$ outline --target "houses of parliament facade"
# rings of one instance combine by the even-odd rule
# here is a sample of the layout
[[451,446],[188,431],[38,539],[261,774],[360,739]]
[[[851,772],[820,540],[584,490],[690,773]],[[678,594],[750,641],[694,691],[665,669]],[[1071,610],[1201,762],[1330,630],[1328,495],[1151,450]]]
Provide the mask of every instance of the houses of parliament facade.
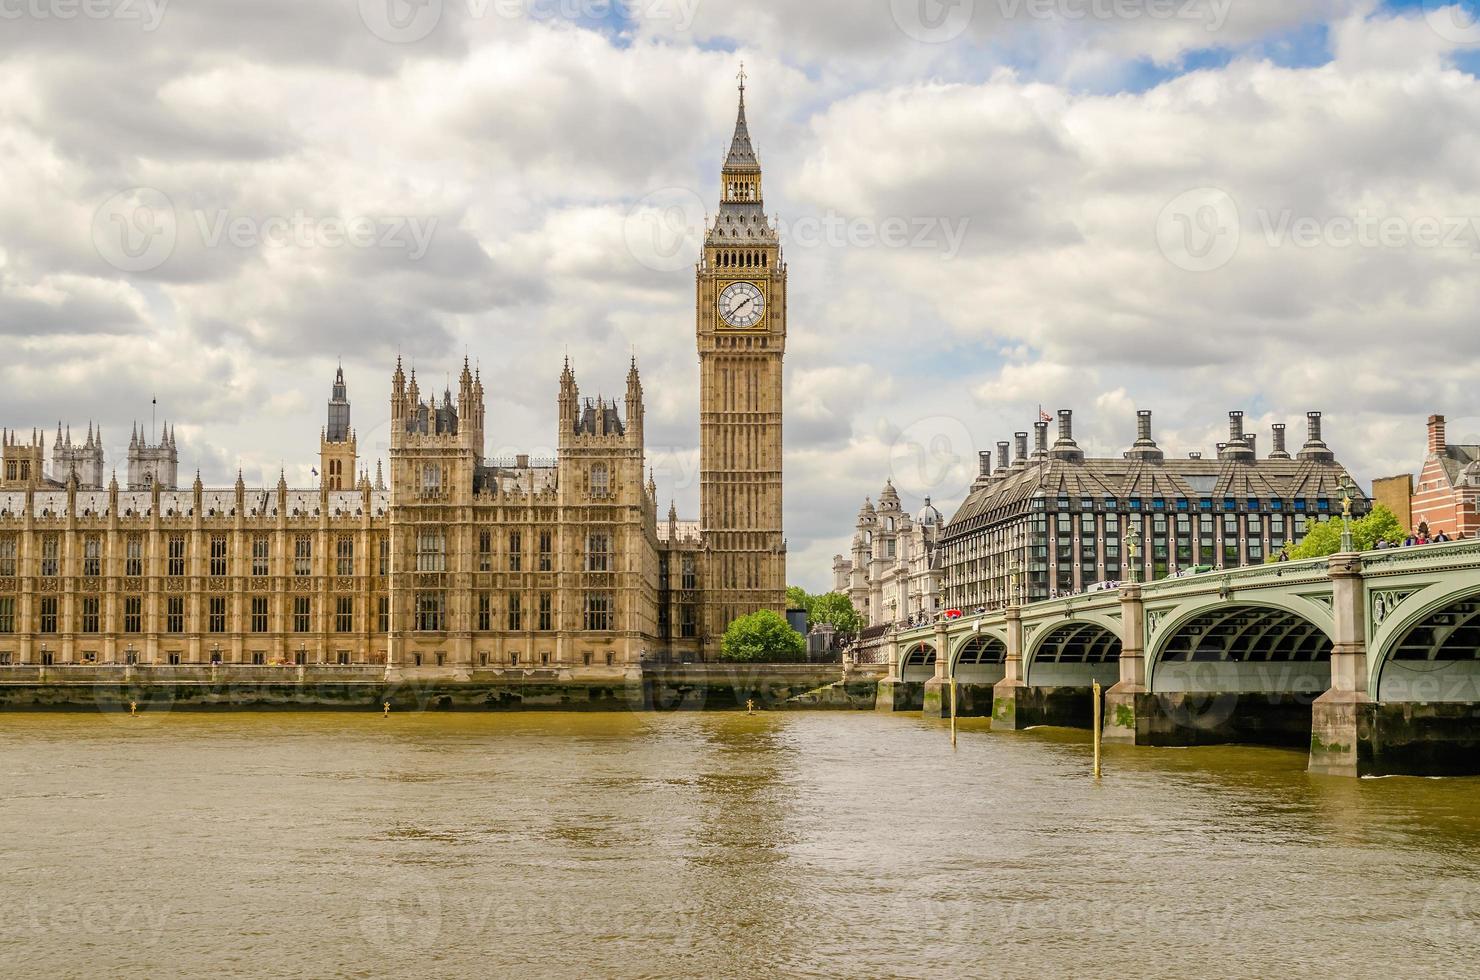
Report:
[[4,433],[0,475],[0,664],[382,664],[398,668],[631,667],[650,655],[712,657],[729,622],[755,610],[785,608],[785,545],[782,530],[782,364],[786,339],[786,269],[775,227],[763,212],[762,171],[748,131],[742,78],[737,126],[722,174],[722,200],[696,266],[700,379],[701,515],[681,521],[672,505],[660,515],[657,489],[644,458],[644,390],[634,358],[622,402],[583,398],[568,359],[559,378],[557,459],[486,458],[484,384],[465,359],[456,389],[429,393],[397,363],[391,382],[389,476],[377,460],[374,481],[358,450],[342,368],[334,380],[319,449],[317,489],[235,486],[180,486],[174,430],[133,431],[124,486],[113,475],[105,485],[102,431]]

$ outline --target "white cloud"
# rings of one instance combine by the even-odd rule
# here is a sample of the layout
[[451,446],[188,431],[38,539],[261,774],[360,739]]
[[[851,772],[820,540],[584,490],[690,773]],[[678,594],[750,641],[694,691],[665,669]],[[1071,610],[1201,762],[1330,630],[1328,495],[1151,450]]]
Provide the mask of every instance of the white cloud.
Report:
[[[1366,477],[1416,464],[1428,412],[1473,417],[1477,228],[1452,245],[1415,242],[1425,225],[1480,217],[1472,173],[1480,121],[1480,82],[1446,63],[1455,44],[1418,13],[1393,18],[1344,1],[1234,5],[1216,32],[1195,20],[1004,18],[1000,2],[983,2],[951,43],[921,43],[885,0],[692,6],[692,25],[638,3],[639,26],[619,41],[562,24],[474,16],[456,3],[421,43],[386,44],[344,3],[172,4],[155,32],[121,31],[118,24],[15,24],[0,62],[0,149],[23,163],[0,174],[0,415],[13,427],[103,419],[114,461],[154,393],[207,480],[306,478],[335,361],[343,357],[363,446],[383,446],[385,384],[398,350],[436,384],[467,350],[488,381],[490,448],[550,445],[560,355],[571,353],[584,392],[620,393],[628,354],[638,349],[648,396],[648,436],[663,493],[695,512],[697,421],[691,260],[677,251],[667,265],[632,247],[633,223],[653,201],[686,201],[691,223],[718,198],[718,167],[733,119],[736,61],[748,62],[751,122],[766,168],[768,204],[788,229],[791,310],[786,517],[794,579],[821,588],[861,501],[889,477],[950,509],[971,479],[977,451],[1030,426],[1039,408],[1074,407],[1077,437],[1094,452],[1117,452],[1132,441],[1136,408],[1151,408],[1167,451],[1211,448],[1238,407],[1260,428],[1324,408],[1329,441]],[[300,214],[314,227],[364,216],[434,224],[424,256],[377,246],[225,244],[202,233],[222,214],[252,226]],[[174,201],[174,247],[158,266],[129,274],[109,265],[95,235],[94,211],[114,193],[154,187]],[[1185,272],[1158,248],[1205,229],[1163,209],[1193,188],[1218,188],[1239,210],[1237,251],[1211,271]],[[1333,60],[1315,68],[1280,68],[1247,48],[1314,21],[1328,23]],[[1232,50],[1230,63],[1136,90],[1115,90],[1147,60],[1165,66],[1208,46]],[[1365,218],[1399,223],[1395,242],[1341,245],[1338,224]]]

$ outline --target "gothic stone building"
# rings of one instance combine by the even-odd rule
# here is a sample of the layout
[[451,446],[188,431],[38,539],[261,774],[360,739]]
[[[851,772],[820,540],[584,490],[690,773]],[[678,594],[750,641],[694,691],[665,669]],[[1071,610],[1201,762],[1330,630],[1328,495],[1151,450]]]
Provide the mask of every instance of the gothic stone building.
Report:
[[834,591],[848,596],[868,629],[918,620],[938,613],[943,574],[939,544],[944,519],[927,497],[918,515],[912,517],[904,508],[892,481],[887,481],[876,506],[867,498],[859,513],[851,546],[851,558],[833,556]]
[[681,521],[672,505],[660,520],[656,487],[645,466],[643,392],[635,360],[629,368],[624,403],[582,398],[568,360],[559,380],[557,459],[486,458],[484,385],[465,360],[456,391],[426,396],[398,362],[392,379],[389,483],[372,482],[359,460],[343,371],[336,375],[320,445],[318,489],[246,488],[240,474],[233,488],[176,490],[177,451],[171,426],[154,445],[136,429],[130,445],[128,486],[102,485],[101,434],[74,446],[60,433],[48,476],[42,437],[4,435],[0,490],[0,663],[336,663],[448,668],[635,665],[646,655],[711,657],[731,620],[758,609],[785,610],[785,545],[782,533],[782,363],[786,338],[786,271],[774,223],[764,214],[761,169],[747,128],[743,81],[735,133],[723,170],[721,202],[696,267],[700,377],[701,515]]
[[1137,441],[1121,458],[1088,459],[1073,438],[1071,411],[1058,412],[1058,441],[1048,445],[1048,421],[1037,422],[1034,448],[1029,452],[1027,432],[1016,433],[1016,451],[1010,459],[1011,443],[998,442],[996,470],[989,451],[980,454],[980,474],[969,495],[941,532],[947,606],[967,610],[1001,607],[1012,599],[1035,601],[1132,578],[1150,580],[1196,569],[1220,569],[1261,563],[1302,540],[1311,522],[1339,516],[1344,494],[1351,492],[1356,517],[1366,513],[1370,505],[1322,439],[1321,413],[1308,413],[1308,441],[1293,457],[1286,449],[1284,425],[1275,425],[1269,457],[1259,459],[1255,436],[1244,432],[1243,412],[1230,412],[1230,437],[1210,460],[1195,452],[1185,459],[1168,459],[1152,438],[1151,412],[1139,412]]

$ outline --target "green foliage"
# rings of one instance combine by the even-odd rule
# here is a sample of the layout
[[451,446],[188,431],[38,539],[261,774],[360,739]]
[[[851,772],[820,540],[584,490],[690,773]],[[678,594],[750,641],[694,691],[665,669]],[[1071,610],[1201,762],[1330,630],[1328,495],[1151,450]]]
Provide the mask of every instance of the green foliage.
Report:
[[840,633],[852,635],[859,632],[863,625],[861,617],[848,597],[838,593],[829,593],[813,597],[813,601],[809,610],[811,622],[831,625]]
[[725,661],[753,663],[786,663],[806,661],[806,642],[804,637],[793,629],[782,616],[770,610],[762,610],[755,613],[740,617],[730,624],[723,636],[721,646],[721,659]]
[[794,609],[805,609],[808,613],[809,624],[830,624],[838,633],[855,635],[863,628],[862,618],[846,595],[835,593],[811,595],[799,586],[792,586],[787,589],[788,607]]
[[[1367,516],[1352,522],[1352,534],[1354,543],[1358,551],[1372,551],[1380,540],[1392,545],[1401,544],[1405,537],[1405,532],[1395,515],[1389,508],[1378,504]],[[1343,521],[1338,516],[1328,520],[1310,525],[1306,536],[1301,543],[1289,550],[1290,559],[1297,560],[1324,557],[1338,553],[1341,549]]]

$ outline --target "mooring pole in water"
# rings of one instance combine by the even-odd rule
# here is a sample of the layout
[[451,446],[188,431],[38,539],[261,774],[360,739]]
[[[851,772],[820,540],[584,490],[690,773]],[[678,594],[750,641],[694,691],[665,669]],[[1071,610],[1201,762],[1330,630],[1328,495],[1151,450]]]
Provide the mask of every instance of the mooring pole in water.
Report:
[[388,717],[390,713],[391,709],[391,705],[390,701],[384,701],[383,704],[383,717]]
[[954,749],[957,743],[957,701],[958,691],[956,677],[951,677],[950,698],[951,743]]
[[1093,708],[1093,773],[1096,780],[1101,777],[1102,720],[1101,686],[1098,681],[1094,681],[1092,687],[1094,703]]

